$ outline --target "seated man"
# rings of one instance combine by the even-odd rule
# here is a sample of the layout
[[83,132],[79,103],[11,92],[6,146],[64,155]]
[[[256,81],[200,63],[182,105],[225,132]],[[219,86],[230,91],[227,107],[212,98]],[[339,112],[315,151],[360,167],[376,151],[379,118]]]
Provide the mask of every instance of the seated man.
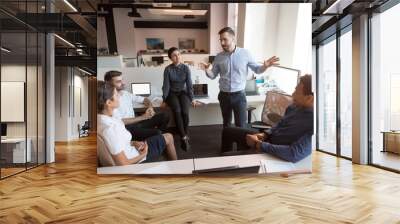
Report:
[[[104,80],[109,84],[116,88],[120,97],[120,107],[115,110],[113,114],[114,117],[119,118],[125,123],[126,129],[130,132],[133,137],[132,141],[133,140],[138,140],[140,141],[152,136],[160,134],[163,132],[165,132],[169,121],[169,117],[167,113],[159,113],[155,114],[150,101],[148,98],[143,97],[135,95],[125,90],[125,85],[122,79],[122,73],[118,71],[108,71],[105,75]],[[146,111],[143,115],[136,117],[133,108],[135,103],[143,103],[147,107],[148,107]]]
[[268,153],[290,162],[296,162],[311,154],[311,140],[313,133],[313,105],[314,99],[311,87],[312,80],[311,75],[305,75],[300,78],[300,81],[292,95],[293,100],[293,104],[286,109],[284,117],[272,128],[262,133],[257,133],[257,131],[242,128],[228,127],[223,130],[221,151],[223,153],[232,149],[232,143],[236,142],[238,146],[256,149],[256,151]]

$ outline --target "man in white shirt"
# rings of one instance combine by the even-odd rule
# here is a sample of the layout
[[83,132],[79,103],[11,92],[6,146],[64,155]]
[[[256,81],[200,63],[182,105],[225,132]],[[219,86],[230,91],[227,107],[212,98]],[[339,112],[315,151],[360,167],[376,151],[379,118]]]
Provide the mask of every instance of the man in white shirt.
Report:
[[[150,100],[145,97],[135,95],[125,90],[125,84],[122,78],[122,73],[118,71],[109,71],[104,75],[104,80],[116,88],[119,94],[120,98],[120,106],[114,111],[113,116],[120,119],[124,122],[126,129],[133,135],[132,140],[136,140],[140,141],[152,136],[160,134],[166,130],[169,121],[169,117],[167,113],[155,113]],[[146,112],[142,116],[135,117],[134,109],[133,108],[135,103],[140,103],[144,104],[147,108]]]

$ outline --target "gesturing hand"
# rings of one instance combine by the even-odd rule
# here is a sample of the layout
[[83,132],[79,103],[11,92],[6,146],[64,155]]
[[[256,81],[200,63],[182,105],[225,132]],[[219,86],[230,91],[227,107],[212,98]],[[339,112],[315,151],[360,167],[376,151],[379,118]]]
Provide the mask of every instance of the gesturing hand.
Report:
[[209,63],[200,62],[199,65],[200,65],[200,69],[204,70],[208,70],[209,69],[211,64]]
[[281,60],[278,57],[274,56],[268,59],[263,62],[263,66],[266,68],[268,68],[275,65],[279,65],[279,63],[277,63]]

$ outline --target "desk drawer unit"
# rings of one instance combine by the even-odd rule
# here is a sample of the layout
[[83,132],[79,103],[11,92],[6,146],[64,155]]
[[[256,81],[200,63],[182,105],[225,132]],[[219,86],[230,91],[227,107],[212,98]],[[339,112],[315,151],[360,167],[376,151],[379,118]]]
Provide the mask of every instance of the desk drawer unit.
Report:
[[385,132],[383,137],[384,139],[384,151],[389,152],[400,154],[400,132]]

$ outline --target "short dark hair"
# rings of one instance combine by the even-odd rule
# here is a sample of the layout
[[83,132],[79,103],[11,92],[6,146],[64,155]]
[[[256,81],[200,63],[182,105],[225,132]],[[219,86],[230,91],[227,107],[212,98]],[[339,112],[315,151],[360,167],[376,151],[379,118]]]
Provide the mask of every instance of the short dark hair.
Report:
[[302,83],[303,85],[303,91],[304,95],[313,95],[312,88],[312,76],[310,74],[306,74],[306,75],[300,77],[300,79],[299,83]]
[[226,32],[234,36],[235,36],[235,34],[234,30],[230,27],[225,27],[219,31],[218,34],[220,35]]
[[112,70],[107,72],[106,72],[104,76],[104,81],[109,82],[111,82],[112,78],[115,77],[121,76],[123,74],[119,71]]
[[115,87],[114,87],[109,83],[102,81],[98,81],[97,84],[97,109],[98,113],[100,113],[104,110],[106,101],[109,100],[110,100],[113,98],[114,92]]
[[180,50],[176,47],[172,47],[168,49],[168,56],[171,60],[171,56],[174,51],[178,51]]

